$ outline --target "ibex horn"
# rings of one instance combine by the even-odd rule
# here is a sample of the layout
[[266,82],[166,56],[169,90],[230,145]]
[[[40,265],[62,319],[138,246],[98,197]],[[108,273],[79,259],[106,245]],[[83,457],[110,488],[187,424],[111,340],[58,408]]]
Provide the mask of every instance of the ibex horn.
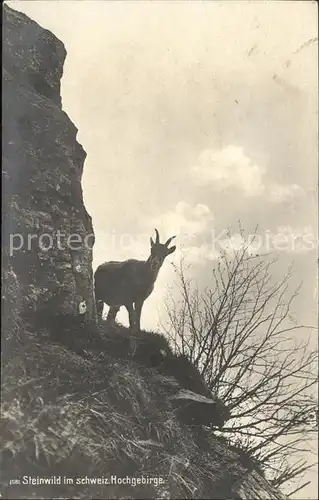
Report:
[[156,242],[154,243],[158,244],[159,242],[159,234],[157,229],[155,227],[156,237]]
[[175,237],[176,239],[176,236],[173,236],[171,237],[166,241],[165,246],[167,246],[168,248],[168,246]]

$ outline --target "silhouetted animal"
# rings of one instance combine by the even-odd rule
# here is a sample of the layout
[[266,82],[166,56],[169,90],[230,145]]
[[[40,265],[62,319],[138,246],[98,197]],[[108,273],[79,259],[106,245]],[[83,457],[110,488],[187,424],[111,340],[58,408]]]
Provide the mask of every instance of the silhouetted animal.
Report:
[[102,263],[95,272],[95,295],[98,317],[102,316],[104,303],[110,306],[107,318],[107,321],[114,322],[117,314],[121,306],[124,305],[128,311],[130,327],[133,331],[140,331],[140,321],[142,308],[145,300],[152,292],[160,269],[166,257],[176,250],[176,246],[168,247],[175,236],[170,237],[165,244],[160,243],[158,230],[155,228],[156,238],[155,242],[150,237],[151,249],[151,253],[149,257],[146,261],[131,259],[121,262],[114,261]]

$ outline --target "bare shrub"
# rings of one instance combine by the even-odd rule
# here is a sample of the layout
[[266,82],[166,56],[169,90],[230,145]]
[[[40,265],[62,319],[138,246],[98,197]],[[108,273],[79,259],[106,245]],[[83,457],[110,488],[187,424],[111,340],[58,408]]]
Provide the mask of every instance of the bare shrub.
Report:
[[278,260],[267,255],[257,255],[251,252],[251,242],[244,242],[240,247],[224,249],[212,270],[210,287],[201,290],[194,280],[188,277],[188,268],[183,257],[179,265],[175,267],[178,296],[170,290],[166,302],[168,325],[165,329],[176,352],[186,356],[203,376],[210,391],[225,403],[231,411],[231,417],[222,431],[223,435],[242,448],[264,468],[275,486],[287,485],[291,489],[296,479],[313,466],[301,458],[303,452],[309,451],[309,442],[317,431],[317,354],[309,342],[311,328],[296,323],[291,313],[291,306],[300,289],[287,298],[292,267],[278,283],[273,278],[273,272]]

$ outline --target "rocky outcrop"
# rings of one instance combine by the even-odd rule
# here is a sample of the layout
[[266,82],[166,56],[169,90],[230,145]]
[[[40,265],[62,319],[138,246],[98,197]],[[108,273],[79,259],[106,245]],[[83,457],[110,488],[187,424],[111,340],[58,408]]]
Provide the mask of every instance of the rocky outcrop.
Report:
[[182,390],[175,394],[170,398],[177,409],[177,413],[180,419],[185,423],[191,425],[198,425],[222,427],[230,416],[230,412],[222,402],[212,396],[209,398],[206,397],[188,390]]
[[76,139],[77,129],[61,106],[60,84],[66,52],[64,45],[50,32],[44,29],[25,15],[4,5],[3,12],[3,221],[3,244],[5,265],[3,280],[14,277],[18,284],[14,289],[20,289],[19,297],[12,298],[20,301],[20,312],[25,318],[34,315],[52,323],[57,318],[79,318],[82,323],[95,322],[92,279],[92,248],[94,240],[91,219],[83,204],[81,180],[86,153]]

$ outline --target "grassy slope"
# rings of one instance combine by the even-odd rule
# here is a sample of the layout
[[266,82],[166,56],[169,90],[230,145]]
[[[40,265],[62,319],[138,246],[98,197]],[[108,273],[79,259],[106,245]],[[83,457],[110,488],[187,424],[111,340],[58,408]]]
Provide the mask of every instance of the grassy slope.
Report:
[[125,328],[109,329],[102,324],[103,341],[94,341],[80,355],[59,343],[50,342],[45,329],[34,335],[19,328],[23,343],[17,341],[17,335],[9,341],[10,355],[4,360],[2,378],[2,402],[1,435],[3,440],[2,483],[27,475],[44,477],[53,475],[70,477],[149,476],[164,477],[164,485],[150,485],[132,486],[114,485],[4,486],[2,494],[5,498],[30,497],[34,491],[38,497],[64,496],[70,498],[222,498],[228,495],[223,480],[231,487],[228,476],[238,476],[244,471],[218,439],[211,436],[209,441],[203,430],[185,426],[178,420],[168,397],[180,389],[176,380],[150,365],[150,353],[168,348],[166,340],[161,336],[149,333],[142,334],[133,343]]

